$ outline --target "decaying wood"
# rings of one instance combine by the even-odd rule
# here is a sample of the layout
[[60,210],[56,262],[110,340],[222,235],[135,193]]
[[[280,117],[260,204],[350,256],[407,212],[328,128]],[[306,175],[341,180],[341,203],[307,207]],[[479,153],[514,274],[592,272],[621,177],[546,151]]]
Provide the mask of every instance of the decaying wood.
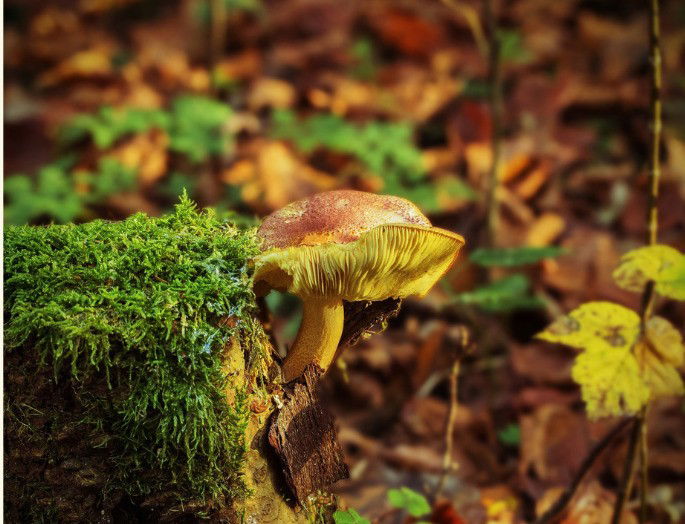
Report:
[[348,346],[356,344],[366,333],[373,333],[382,331],[386,322],[391,318],[397,315],[399,311],[401,303],[400,299],[390,298],[385,300],[379,301],[344,302],[344,324],[343,331],[338,348],[338,352]]
[[278,457],[286,483],[297,501],[304,502],[309,494],[326,488],[335,482],[349,476],[349,470],[343,459],[343,451],[337,439],[337,433],[333,417],[318,400],[317,389],[323,370],[312,364],[307,367],[301,377],[287,385],[284,390],[283,407],[273,415],[269,430],[268,439]]

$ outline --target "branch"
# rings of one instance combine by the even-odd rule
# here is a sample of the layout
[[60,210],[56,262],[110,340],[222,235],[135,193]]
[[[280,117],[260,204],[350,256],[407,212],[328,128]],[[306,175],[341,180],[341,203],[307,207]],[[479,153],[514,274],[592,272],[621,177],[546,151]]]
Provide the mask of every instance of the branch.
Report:
[[535,524],[547,524],[555,521],[563,512],[573,497],[583,478],[609,444],[623,431],[626,426],[630,423],[631,419],[624,419],[618,423],[590,450],[570,484],[564,492],[548,510],[537,520]]
[[490,104],[492,115],[492,161],[489,175],[486,200],[487,210],[488,239],[491,246],[497,246],[497,234],[499,222],[498,188],[499,184],[499,174],[501,160],[500,156],[502,131],[502,107],[503,103],[502,86],[501,48],[498,32],[496,16],[493,10],[492,0],[485,0],[485,18],[490,42],[489,49],[489,72],[490,94]]
[[[651,86],[650,109],[652,120],[650,136],[649,179],[649,191],[647,217],[647,245],[657,244],[658,228],[658,210],[657,203],[659,195],[661,135],[662,126],[661,111],[661,65],[659,0],[649,0],[650,13],[649,34],[651,74]],[[636,419],[632,434],[621,487],[614,509],[612,523],[618,523],[631,490],[635,469],[636,459],[639,451],[642,472],[640,479],[640,523],[646,522],[646,497],[648,489],[647,436],[647,407],[646,405]],[[650,281],[646,285],[643,292],[641,308],[641,327],[644,334],[646,324],[651,316],[655,299],[654,282]]]
[[619,524],[628,498],[632,490],[632,486],[635,472],[636,460],[636,453],[638,448],[638,444],[642,430],[642,418],[639,416],[633,419],[634,423],[631,433],[628,451],[626,457],[620,488],[614,508],[611,524]]

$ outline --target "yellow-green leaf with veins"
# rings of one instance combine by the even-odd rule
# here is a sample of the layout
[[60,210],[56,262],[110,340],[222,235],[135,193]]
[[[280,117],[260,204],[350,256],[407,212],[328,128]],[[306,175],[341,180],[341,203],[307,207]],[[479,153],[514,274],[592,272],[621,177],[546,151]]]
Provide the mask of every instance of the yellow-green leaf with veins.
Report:
[[685,347],[683,346],[681,334],[665,319],[661,317],[653,317],[647,323],[644,336],[635,346],[634,353],[642,373],[642,377],[649,388],[651,393],[651,398],[670,395],[682,395],[685,391],[685,387],[682,379],[676,368],[682,366],[685,356]]
[[613,273],[613,278],[619,286],[627,290],[640,293],[648,280],[655,280],[655,291],[663,296],[679,300],[685,300],[685,256],[676,249],[666,245],[656,245],[639,248],[631,251],[623,256],[619,265]]
[[682,366],[685,359],[685,351],[680,333],[666,320],[660,317],[653,317],[647,323],[644,336],[640,335],[640,318],[635,312],[623,306],[609,302],[591,302],[582,305],[567,315],[558,319],[537,336],[542,339],[567,345],[584,350],[577,358],[572,369],[572,377],[579,384],[590,417],[635,414],[650,400],[663,395],[683,394],[685,390],[682,380],[676,368]]
[[639,334],[640,328],[640,317],[633,311],[623,306],[610,302],[598,301],[583,304],[567,315],[561,317],[536,336],[541,339],[581,349],[616,349],[629,350],[635,342]]
[[588,415],[592,418],[621,415],[629,415],[638,412],[649,399],[650,395],[649,388],[641,378],[639,366],[637,360],[629,349],[621,348],[608,349],[604,347],[592,347],[587,349],[577,357],[572,370],[572,376],[575,381],[580,384],[582,396],[587,408]]

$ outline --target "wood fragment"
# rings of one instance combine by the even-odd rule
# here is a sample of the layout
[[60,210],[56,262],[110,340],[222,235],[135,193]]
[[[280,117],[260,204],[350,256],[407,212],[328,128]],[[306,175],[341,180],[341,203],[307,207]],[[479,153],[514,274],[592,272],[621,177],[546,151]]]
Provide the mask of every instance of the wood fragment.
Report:
[[308,495],[318,490],[322,490],[339,480],[349,477],[349,470],[344,461],[342,449],[338,441],[334,418],[318,399],[317,391],[319,380],[324,371],[312,363],[305,370],[302,376],[284,387],[283,407],[273,415],[268,434],[269,443],[277,454],[286,484],[297,501],[302,503]]
[[375,333],[383,331],[388,320],[398,314],[401,304],[401,299],[390,298],[385,300],[379,301],[344,302],[344,314],[345,318],[343,330],[338,351],[347,346],[355,345],[366,333]]

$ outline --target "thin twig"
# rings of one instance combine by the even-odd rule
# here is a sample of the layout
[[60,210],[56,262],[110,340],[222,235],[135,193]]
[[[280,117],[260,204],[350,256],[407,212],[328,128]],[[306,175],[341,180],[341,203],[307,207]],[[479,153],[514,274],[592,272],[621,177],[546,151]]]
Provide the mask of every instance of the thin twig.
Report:
[[612,518],[612,524],[619,524],[627,501],[632,490],[632,486],[635,473],[636,459],[636,453],[641,431],[641,418],[637,417],[633,419],[633,427],[631,432],[628,450],[624,464],[624,468],[620,488],[617,497]]
[[[660,45],[660,25],[659,0],[649,0],[649,32],[651,79],[650,109],[652,118],[650,137],[649,176],[649,191],[647,217],[647,245],[656,245],[658,235],[658,209],[657,205],[661,172],[660,159],[662,122],[661,113],[662,107],[661,103],[662,65]],[[618,523],[630,493],[635,472],[636,456],[640,454],[641,471],[640,482],[640,508],[639,515],[641,524],[646,522],[648,481],[648,465],[647,456],[648,448],[647,405],[637,417],[631,439],[622,485],[614,509],[613,522]],[[651,316],[655,301],[654,282],[649,280],[643,292],[641,310],[641,328],[643,334]]]
[[442,473],[434,493],[433,500],[437,500],[443,491],[446,480],[449,475],[459,466],[453,462],[454,429],[456,421],[458,408],[458,378],[460,370],[461,362],[465,355],[471,352],[473,347],[470,341],[470,333],[466,327],[460,326],[459,341],[456,345],[456,353],[451,367],[449,379],[450,401],[448,417],[445,429],[445,451],[443,456],[442,469]]
[[658,219],[657,201],[659,190],[659,181],[661,173],[660,160],[662,121],[661,87],[662,83],[662,64],[660,44],[660,27],[659,0],[650,0],[650,51],[651,77],[651,95],[650,106],[652,118],[649,175],[650,183],[650,188],[648,208],[648,245],[654,245],[657,241]]
[[443,458],[443,470],[433,498],[437,499],[441,494],[448,475],[456,468],[452,458],[454,426],[456,421],[458,402],[457,398],[458,384],[458,376],[460,369],[460,359],[456,359],[452,366],[449,379],[450,389],[450,405],[448,419],[445,431],[445,452]]
[[641,478],[640,501],[639,523],[647,523],[647,502],[648,480],[649,469],[648,466],[648,428],[646,420],[646,413],[641,426],[640,443],[640,456]]
[[500,156],[502,132],[502,107],[503,103],[502,86],[501,48],[496,17],[493,11],[493,0],[485,0],[485,18],[489,40],[489,69],[490,103],[492,118],[492,159],[488,182],[486,201],[488,233],[490,246],[497,246],[497,233],[499,226],[499,205],[498,198],[499,174],[501,161]]
[[618,423],[599,441],[594,446],[587,455],[570,484],[563,493],[556,501],[536,522],[536,524],[547,524],[553,522],[561,515],[573,497],[583,478],[606,448],[625,428],[630,423],[631,419],[624,419]]

